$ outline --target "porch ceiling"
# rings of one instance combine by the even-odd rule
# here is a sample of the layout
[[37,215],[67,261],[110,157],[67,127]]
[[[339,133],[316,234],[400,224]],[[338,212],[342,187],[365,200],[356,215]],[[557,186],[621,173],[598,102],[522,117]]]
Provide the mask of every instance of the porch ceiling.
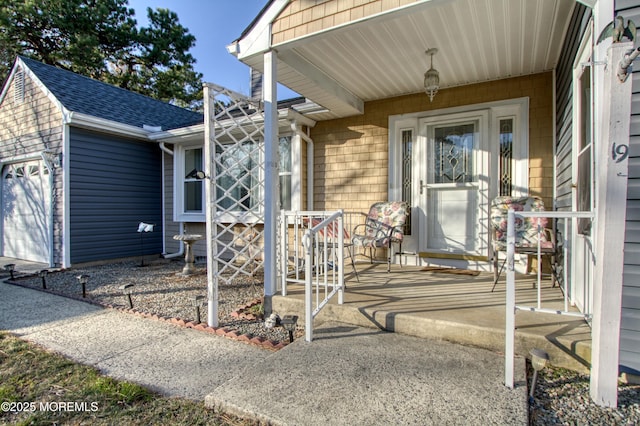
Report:
[[[430,59],[424,52],[429,48],[437,48],[438,52],[433,59],[433,65],[440,73],[441,89],[552,70],[556,66],[565,32],[575,4],[575,0],[430,0],[370,17],[357,22],[273,46],[278,54],[278,81],[330,111],[315,119],[345,116],[362,113],[363,102],[419,92],[423,91],[423,74],[428,69]],[[262,54],[239,58],[254,68],[263,69]]]

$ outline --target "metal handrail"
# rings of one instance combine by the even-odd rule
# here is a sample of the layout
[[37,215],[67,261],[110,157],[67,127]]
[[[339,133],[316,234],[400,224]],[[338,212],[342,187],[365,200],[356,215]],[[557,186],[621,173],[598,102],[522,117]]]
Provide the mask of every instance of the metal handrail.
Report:
[[[344,304],[344,234],[343,211],[339,210],[327,217],[319,223],[306,231],[303,237],[302,242],[305,249],[305,340],[311,342],[313,338],[313,320],[334,295],[338,294],[338,304]],[[329,226],[333,226],[336,221],[338,238],[331,237],[334,232],[329,232]],[[321,300],[320,295],[323,291],[325,297]],[[313,301],[313,294],[315,294],[315,309]]]
[[[537,211],[515,211],[509,208],[507,216],[507,240],[506,253],[507,257],[506,290],[505,342],[505,386],[512,389],[514,385],[515,329],[515,315],[518,310],[540,313],[575,316],[589,320],[590,312],[585,313],[569,312],[569,296],[568,265],[570,253],[568,241],[569,229],[569,222],[580,219],[587,219],[594,220],[594,212]],[[564,310],[542,308],[541,297],[541,238],[538,238],[537,253],[538,262],[537,285],[537,306],[533,307],[521,305],[516,305],[515,292],[515,220],[516,216],[524,217],[564,219],[564,228],[562,245],[563,259],[563,282],[559,285],[563,286]],[[538,234],[544,231],[539,225]],[[572,265],[575,265],[575,259],[572,259]]]
[[[280,291],[283,296],[287,295],[289,284],[304,284],[304,257],[302,241],[302,236],[307,229],[313,227],[311,219],[325,218],[331,216],[336,211],[287,211],[283,210],[279,216],[280,223],[279,244],[279,273]],[[363,223],[367,217],[365,213],[347,211],[343,211],[343,219],[345,244],[349,243],[355,227]],[[355,253],[348,251],[351,261],[354,262]]]

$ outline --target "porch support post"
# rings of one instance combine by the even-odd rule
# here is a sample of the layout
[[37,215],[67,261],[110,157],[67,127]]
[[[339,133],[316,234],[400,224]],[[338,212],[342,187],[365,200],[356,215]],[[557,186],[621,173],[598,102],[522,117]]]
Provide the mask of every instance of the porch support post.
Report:
[[214,104],[215,100],[212,98],[211,89],[206,83],[203,88],[204,102],[204,156],[205,174],[207,177],[204,181],[206,210],[205,214],[206,220],[207,273],[207,322],[210,327],[218,327],[218,299],[219,299],[217,274],[218,270],[217,261],[217,222],[215,221],[216,211],[215,186],[212,181],[215,177],[215,157],[214,159],[215,152],[214,141],[215,137]]
[[279,166],[278,135],[277,86],[277,55],[275,51],[271,50],[264,54],[264,89],[263,93],[264,99],[265,126],[264,130],[265,142],[265,189],[264,200],[265,204],[264,233],[264,307],[265,315],[270,315],[273,309],[272,298],[277,290],[276,240],[277,236],[277,218],[279,207],[278,164]]
[[617,407],[617,385],[619,362],[622,286],[623,284],[624,250],[628,166],[632,79],[621,82],[616,74],[619,62],[627,51],[633,48],[632,43],[617,43],[611,45],[607,52],[607,64],[603,72],[604,78],[602,98],[594,101],[602,106],[602,116],[594,118],[602,124],[600,136],[595,142],[596,174],[595,259],[593,299],[592,349],[590,394],[592,399],[599,405],[609,407]]
[[509,209],[507,219],[507,235],[506,258],[507,267],[506,274],[506,298],[505,305],[506,309],[505,316],[505,386],[510,389],[514,389],[514,368],[515,346],[515,315],[516,311],[515,304],[515,270],[514,266],[515,246],[515,213],[513,209]]

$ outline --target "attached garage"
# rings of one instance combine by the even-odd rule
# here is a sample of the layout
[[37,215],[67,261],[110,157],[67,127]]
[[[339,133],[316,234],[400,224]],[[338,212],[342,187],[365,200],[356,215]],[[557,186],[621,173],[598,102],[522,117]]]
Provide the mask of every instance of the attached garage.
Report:
[[51,246],[50,242],[51,236],[50,210],[51,206],[51,194],[50,173],[42,160],[33,160],[6,165],[2,171],[2,223],[3,227],[2,238],[4,256],[45,263],[49,263]]
[[[53,268],[67,268],[79,263],[134,257],[139,258],[143,248],[146,255],[159,254],[164,250],[163,241],[162,150],[150,136],[161,130],[178,129],[203,124],[203,115],[24,57],[17,57],[9,76],[0,89],[0,256],[43,263]],[[144,248],[137,230],[140,221],[156,224],[155,232],[144,236]]]

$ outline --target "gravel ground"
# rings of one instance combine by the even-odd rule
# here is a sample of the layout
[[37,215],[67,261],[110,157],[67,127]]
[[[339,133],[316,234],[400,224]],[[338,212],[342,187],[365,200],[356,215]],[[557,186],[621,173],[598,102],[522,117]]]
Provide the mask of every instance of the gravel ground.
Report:
[[[184,264],[182,260],[168,260],[158,259],[141,268],[135,261],[78,268],[49,274],[46,279],[47,288],[54,292],[81,298],[82,292],[77,276],[84,274],[89,276],[86,288],[87,298],[96,302],[127,308],[129,303],[119,287],[124,284],[133,283],[132,302],[137,310],[166,317],[175,317],[188,321],[196,321],[196,312],[193,303],[196,296],[206,296],[207,279],[204,265],[197,265],[197,274],[186,277],[179,274]],[[530,415],[530,425],[640,425],[640,385],[619,384],[618,409],[601,408],[591,401],[589,394],[589,377],[565,369],[547,368],[539,374]],[[242,334],[250,334],[279,342],[288,341],[288,333],[280,327],[269,329],[265,327],[263,320],[249,320],[236,318],[231,313],[262,297],[262,277],[252,278],[248,277],[229,285],[222,285],[219,289],[219,326],[232,328]],[[21,285],[42,289],[42,280],[38,277],[18,279]],[[204,302],[201,311],[201,322],[207,323],[207,310]],[[300,327],[296,334],[302,337],[303,331]],[[530,384],[532,374],[528,374]]]
[[[130,294],[134,309],[164,317],[173,317],[188,321],[196,322],[197,314],[194,304],[196,296],[203,296],[200,307],[200,322],[207,325],[207,278],[205,265],[196,265],[196,274],[185,276],[180,274],[184,265],[184,260],[172,260],[160,259],[152,261],[145,261],[145,267],[134,261],[74,268],[63,271],[49,273],[45,279],[47,290],[74,297],[82,297],[81,285],[77,277],[81,275],[87,275],[86,298],[97,303],[125,308],[129,307],[128,300],[119,287],[125,284],[135,284]],[[282,327],[266,328],[262,319],[251,320],[234,317],[232,313],[252,302],[258,301],[262,295],[262,277],[242,277],[229,284],[219,286],[219,300],[218,313],[219,327],[227,327],[235,330],[240,334],[249,334],[277,342],[289,342],[289,335]],[[42,280],[39,276],[18,279],[19,284],[35,288],[42,289]],[[298,329],[297,336],[303,335],[303,331]]]
[[[598,407],[591,399],[589,392],[589,376],[558,368],[548,368],[540,372],[534,395],[534,402],[530,411],[530,425],[640,425],[640,385],[635,385],[620,383],[618,389],[618,408],[614,409]],[[528,374],[530,383],[532,374]]]

